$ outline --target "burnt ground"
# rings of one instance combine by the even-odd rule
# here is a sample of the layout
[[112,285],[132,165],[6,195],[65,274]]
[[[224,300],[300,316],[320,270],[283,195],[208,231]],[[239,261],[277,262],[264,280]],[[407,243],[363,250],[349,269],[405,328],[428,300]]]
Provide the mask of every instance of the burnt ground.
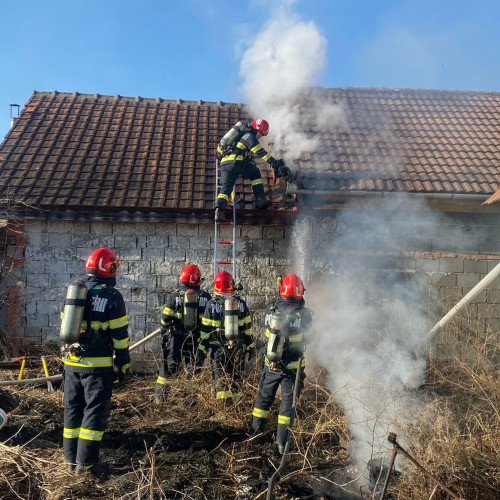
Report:
[[[277,403],[273,408],[264,442],[257,446],[248,443],[248,428],[258,382],[258,371],[254,371],[246,379],[242,387],[243,396],[235,403],[224,407],[215,403],[209,372],[205,372],[195,380],[189,380],[183,375],[175,379],[162,405],[156,405],[153,400],[154,376],[137,374],[125,387],[114,389],[110,420],[102,442],[101,461],[112,465],[112,475],[106,479],[96,479],[89,475],[77,477],[67,472],[62,453],[63,406],[61,387],[50,393],[46,387],[0,387],[0,407],[9,412],[9,420],[0,433],[0,496],[4,499],[80,499],[103,498],[128,499],[266,499],[269,479],[279,465],[281,458],[275,451],[274,443]],[[273,490],[272,499],[335,499],[352,500],[360,498],[360,488],[347,472],[348,456],[341,444],[346,435],[344,418],[326,391],[310,380],[300,399],[298,422],[289,454]],[[1,379],[16,378],[16,372],[1,371]]]

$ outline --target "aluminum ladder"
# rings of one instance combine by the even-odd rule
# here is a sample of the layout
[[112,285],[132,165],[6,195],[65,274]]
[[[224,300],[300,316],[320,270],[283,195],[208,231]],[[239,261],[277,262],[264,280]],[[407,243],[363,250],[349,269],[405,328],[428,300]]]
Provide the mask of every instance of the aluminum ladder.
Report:
[[[228,220],[224,222],[214,222],[214,268],[214,278],[220,270],[226,270],[221,266],[228,266],[232,265],[232,276],[234,281],[237,282],[236,265],[236,210],[235,189],[234,187],[231,195],[232,211],[232,220]],[[229,226],[232,225],[232,239],[220,239],[221,227],[219,226]],[[216,182],[215,191],[215,202],[217,199],[220,187],[220,182],[219,160],[216,160],[216,174],[215,178]],[[225,248],[229,249],[226,253],[226,258],[221,258],[221,248]],[[230,254],[232,258],[228,258]]]

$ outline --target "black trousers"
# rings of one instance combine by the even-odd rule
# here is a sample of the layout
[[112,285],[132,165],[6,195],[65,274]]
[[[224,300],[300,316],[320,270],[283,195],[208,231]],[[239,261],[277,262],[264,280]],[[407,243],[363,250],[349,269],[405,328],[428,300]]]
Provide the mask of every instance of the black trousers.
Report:
[[253,161],[249,160],[245,160],[243,161],[229,162],[220,166],[221,172],[221,189],[216,201],[216,207],[225,209],[232,191],[237,179],[240,175],[251,180],[253,192],[255,197],[256,198],[264,194],[264,188],[262,182],[260,171]]
[[193,338],[192,334],[174,333],[172,334],[164,335],[162,341],[162,362],[160,366],[159,375],[156,382],[155,392],[160,395],[168,384],[168,379],[172,377],[180,368],[182,361],[194,375],[197,356],[197,343]]
[[63,441],[64,457],[67,462],[85,465],[91,465],[99,462],[99,452],[102,438],[110,412],[113,383],[113,371],[85,373],[74,372],[64,370],[64,424]]
[[[257,434],[264,431],[267,421],[268,414],[280,385],[282,401],[279,409],[276,442],[285,445],[288,435],[288,428],[292,424],[291,420],[293,407],[293,397],[296,375],[296,370],[285,369],[277,371],[270,370],[268,366],[264,366],[259,383],[259,391],[255,402],[251,427],[252,434]],[[302,368],[298,395],[302,391],[305,377],[305,374]]]
[[190,365],[194,366],[196,362],[197,344],[195,343],[191,334],[175,333],[164,339],[162,347],[163,355],[163,365],[160,369],[160,374],[166,377],[173,375],[177,372],[182,362],[189,366]]
[[215,385],[217,400],[226,400],[235,397],[241,390],[239,382],[241,379],[241,373],[244,369],[245,357],[245,350],[241,347],[235,347],[231,349],[224,347],[211,347],[211,362],[212,374]]

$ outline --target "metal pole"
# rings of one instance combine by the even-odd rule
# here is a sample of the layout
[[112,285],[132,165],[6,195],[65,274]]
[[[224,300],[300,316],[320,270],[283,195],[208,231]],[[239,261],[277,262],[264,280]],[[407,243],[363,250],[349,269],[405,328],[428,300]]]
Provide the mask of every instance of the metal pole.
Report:
[[500,264],[498,264],[468,293],[439,321],[435,325],[428,333],[428,340],[431,340],[434,335],[459,311],[477,296],[480,292],[494,281],[500,274]]
[[391,432],[388,437],[389,442],[390,442],[402,453],[429,478],[433,481],[447,493],[456,500],[463,500],[458,496],[452,491],[448,488],[435,476],[426,470],[397,442],[395,433]]
[[[290,420],[290,428],[292,428],[294,424],[296,409],[297,402],[300,385],[300,378],[302,369],[302,365],[303,355],[299,358],[297,371],[296,375],[293,395],[292,410]],[[266,500],[271,500],[274,482],[280,471],[284,467],[285,458],[289,451],[290,444],[290,440],[291,434],[289,429],[287,435],[287,439],[281,461],[279,466],[271,477],[269,483],[267,493]]]
[[[44,371],[46,377],[50,377],[46,360],[45,356],[41,356],[42,363]],[[55,391],[54,390],[54,389],[51,381],[49,379],[47,382],[47,387],[49,392]]]
[[[394,443],[390,462],[388,468],[386,477],[381,495],[379,500],[384,500],[387,491],[391,473],[395,460],[398,450],[398,446]],[[394,441],[396,438],[396,434],[390,432],[389,437],[394,436]]]
[[142,339],[138,341],[129,347],[129,352],[132,352],[145,343],[151,340],[155,337],[161,333],[161,329],[158,329],[153,332]]

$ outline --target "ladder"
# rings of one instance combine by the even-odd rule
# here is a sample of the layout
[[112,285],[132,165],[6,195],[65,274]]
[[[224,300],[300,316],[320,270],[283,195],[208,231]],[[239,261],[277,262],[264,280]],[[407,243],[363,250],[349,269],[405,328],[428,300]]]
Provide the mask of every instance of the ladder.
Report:
[[[223,266],[228,266],[232,265],[232,275],[235,282],[237,281],[236,270],[236,210],[235,189],[234,187],[231,195],[232,207],[232,220],[228,220],[224,222],[214,222],[214,241],[214,278],[220,270],[224,270]],[[221,226],[228,226],[232,224],[232,240],[220,239],[221,230]],[[220,186],[219,182],[220,178],[219,165],[219,161],[217,158],[216,163],[216,174],[215,178],[216,182],[215,191],[215,200],[216,202]],[[221,258],[221,249],[225,247],[229,250],[226,252],[226,258]],[[229,254],[231,255],[231,259],[229,258]]]

